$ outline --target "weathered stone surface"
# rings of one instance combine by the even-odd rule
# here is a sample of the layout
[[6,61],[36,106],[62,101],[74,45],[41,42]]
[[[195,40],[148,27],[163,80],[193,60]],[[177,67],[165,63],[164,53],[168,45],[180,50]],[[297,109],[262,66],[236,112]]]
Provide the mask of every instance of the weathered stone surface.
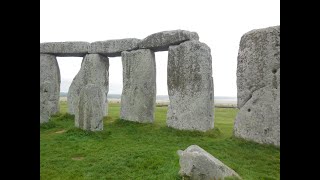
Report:
[[122,52],[123,76],[123,89],[121,99],[121,118],[126,120],[139,122],[144,123],[152,123],[154,120],[154,113],[156,97],[156,71],[155,56],[153,51],[146,49],[142,49],[129,52]]
[[90,43],[86,42],[49,42],[45,43],[40,43],[40,53],[43,54],[51,54],[57,56],[67,57],[72,56],[77,57],[81,57],[85,56],[88,52],[89,46],[90,48]]
[[198,41],[188,41],[176,46],[170,46],[168,56],[168,80],[167,80],[170,103],[168,107],[167,118],[167,125],[173,128],[185,130],[193,130],[206,131],[214,127],[213,105],[214,101],[212,70],[212,61],[210,48],[205,44]]
[[170,48],[168,46],[177,45],[185,41],[192,40],[199,40],[199,37],[197,33],[184,30],[173,30],[171,31],[166,31],[160,32],[150,35],[144,39],[139,43],[139,48],[144,49],[150,49],[154,51],[154,52],[159,51],[166,51]]
[[240,179],[242,178],[233,170],[227,166],[210,154],[198,146],[196,145],[191,145],[184,151],[180,150],[179,149],[178,154],[180,157],[179,163],[180,165],[180,169],[179,173],[184,179],[197,180],[206,180],[223,179],[227,177],[231,177]]
[[103,130],[103,120],[105,108],[105,92],[103,92],[103,88],[100,87],[102,86],[92,84],[88,84],[83,88],[81,89],[79,97],[77,102],[77,106],[75,110],[75,126],[85,130],[95,131],[99,131]]
[[60,84],[61,80],[60,79],[60,72],[57,60],[55,56],[47,54],[40,54],[40,123],[47,122],[49,121],[50,115],[57,113],[59,110]]
[[280,26],[261,29],[253,30],[243,35],[240,42],[238,57],[237,77],[238,105],[239,111],[236,118],[234,128],[234,135],[242,138],[260,143],[280,146]]
[[140,39],[132,38],[128,38],[126,39],[119,39],[103,41],[99,41],[91,43],[91,48],[90,46],[89,53],[91,53],[102,54],[106,56],[111,57],[121,56],[121,52],[126,51],[128,51],[138,49],[138,43],[142,41]]
[[103,97],[105,102],[106,107],[104,109],[104,115],[108,115],[107,108],[107,95],[109,88],[109,60],[108,58],[98,54],[89,54],[84,57],[84,58],[82,62],[80,71],[78,73],[73,80],[70,86],[68,93],[67,102],[68,100],[68,110],[70,114],[74,114],[75,112],[74,110],[77,105],[77,100],[78,100],[81,89],[87,85],[88,84],[94,84],[100,86],[104,95]]

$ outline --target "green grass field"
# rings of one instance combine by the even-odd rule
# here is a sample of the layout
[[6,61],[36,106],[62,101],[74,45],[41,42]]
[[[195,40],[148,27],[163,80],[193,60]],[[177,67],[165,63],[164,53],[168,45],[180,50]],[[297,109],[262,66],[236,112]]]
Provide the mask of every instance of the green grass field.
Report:
[[105,179],[126,180],[130,179],[135,180],[155,179],[164,180],[181,179],[178,174],[179,168],[179,157],[176,150],[183,150],[193,144],[198,145],[233,169],[244,179],[250,179],[254,180],[265,179],[280,179],[280,149],[272,146],[267,146],[245,141],[232,137],[233,122],[238,109],[230,108],[215,108],[215,129],[204,133],[185,131],[181,131],[166,127],[166,117],[167,107],[156,107],[156,116],[154,124],[142,124],[120,120],[119,118],[120,104],[109,104],[109,115],[104,120],[104,130],[100,132],[88,132],[80,130],[74,127],[74,116],[66,114],[67,108],[66,102],[61,102],[61,113],[52,117],[51,121],[40,126],[40,176],[42,180],[52,179],[71,180],[82,179]]

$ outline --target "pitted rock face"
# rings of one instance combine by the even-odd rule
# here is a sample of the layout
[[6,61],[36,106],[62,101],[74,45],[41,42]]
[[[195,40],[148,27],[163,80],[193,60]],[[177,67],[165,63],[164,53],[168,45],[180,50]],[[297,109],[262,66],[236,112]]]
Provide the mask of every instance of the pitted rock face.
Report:
[[121,118],[126,120],[139,122],[142,123],[153,123],[154,119],[154,113],[156,97],[156,70],[155,57],[154,52],[148,49],[142,49],[129,52],[122,52],[123,76],[123,89],[121,97]]
[[89,46],[90,48],[90,43],[86,42],[77,41],[73,42],[56,42],[40,43],[40,53],[53,54],[51,55],[66,57],[72,56],[77,57],[81,57],[85,56],[88,52]]
[[178,154],[180,158],[179,162],[180,166],[180,170],[179,173],[183,178],[193,180],[204,180],[223,179],[227,177],[232,177],[237,179],[241,179],[241,177],[233,170],[227,166],[210,154],[203,149],[196,145],[191,145],[185,150],[184,151],[180,150],[179,149]]
[[54,114],[58,112],[59,112],[59,108],[60,86],[60,72],[57,60],[55,56],[46,54],[40,54],[40,123],[47,122],[49,121],[50,115]]
[[76,102],[77,106],[75,109],[75,126],[85,130],[94,131],[99,131],[103,130],[103,121],[105,105],[105,94],[103,91],[104,87],[92,84],[89,84],[82,88],[80,92],[79,97]]
[[237,79],[238,97],[238,105],[239,111],[236,118],[234,128],[234,135],[242,138],[260,143],[280,146],[280,26],[275,26],[275,27],[253,30],[243,35],[240,42],[240,46],[238,56]]
[[168,91],[170,102],[167,115],[167,125],[173,128],[187,130],[193,130],[206,131],[214,127],[213,104],[213,89],[212,66],[211,50],[207,45],[198,41],[188,41],[176,46],[170,46],[168,56],[168,65],[167,70],[168,74]]
[[140,39],[132,38],[129,38],[125,39],[119,39],[103,41],[99,41],[91,43],[91,46],[89,50],[89,53],[94,54],[92,53],[98,54],[102,54],[106,56],[111,57],[121,56],[121,52],[126,51],[128,51],[138,49],[138,43],[142,42],[141,41]]
[[159,51],[166,51],[170,48],[168,47],[174,45],[178,45],[181,43],[185,41],[192,40],[199,40],[199,35],[195,32],[191,32],[183,30],[174,30],[172,31],[166,31],[160,32],[150,35],[144,39],[139,43],[139,48],[142,49],[150,49],[154,51],[154,52]]
[[103,96],[105,103],[106,107],[104,109],[104,115],[108,115],[107,108],[107,95],[109,88],[109,60],[108,58],[98,54],[90,54],[86,55],[82,62],[80,71],[78,73],[73,80],[70,86],[68,93],[68,110],[70,114],[75,114],[74,110],[77,105],[76,103],[79,97],[80,92],[82,88],[86,86],[88,84],[94,84],[98,86],[103,87],[102,91],[105,95]]

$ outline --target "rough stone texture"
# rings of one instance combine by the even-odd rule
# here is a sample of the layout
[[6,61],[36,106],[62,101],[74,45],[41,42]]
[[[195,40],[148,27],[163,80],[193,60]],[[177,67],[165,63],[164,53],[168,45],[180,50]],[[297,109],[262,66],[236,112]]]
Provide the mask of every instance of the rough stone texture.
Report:
[[79,97],[77,103],[77,107],[75,110],[75,126],[85,130],[95,131],[99,131],[103,130],[103,120],[106,103],[104,99],[105,98],[105,94],[102,89],[99,85],[89,84],[83,88],[81,89]]
[[122,52],[123,76],[123,89],[121,99],[121,118],[126,120],[139,122],[142,123],[152,123],[154,120],[154,115],[156,96],[156,71],[155,56],[153,51],[146,49],[142,49],[129,52]]
[[40,123],[47,122],[49,121],[50,115],[57,113],[59,110],[60,84],[61,80],[60,79],[60,72],[57,60],[55,56],[46,54],[40,54]]
[[210,154],[198,146],[196,145],[191,145],[184,151],[180,150],[179,149],[178,154],[180,157],[179,163],[180,165],[180,169],[179,173],[184,179],[197,180],[206,180],[223,179],[227,177],[231,177],[240,179],[242,178],[233,170],[227,166]]
[[213,105],[214,101],[212,70],[212,61],[210,48],[205,44],[198,41],[188,41],[176,46],[170,46],[168,56],[168,65],[167,69],[168,80],[167,80],[170,103],[168,107],[167,118],[167,125],[173,128],[185,130],[193,130],[206,131],[214,127]]
[[86,55],[82,62],[80,71],[78,73],[73,80],[70,86],[68,93],[67,102],[68,100],[68,110],[70,114],[74,114],[74,110],[77,105],[77,100],[78,100],[81,89],[87,85],[88,84],[94,84],[100,86],[104,95],[103,97],[105,102],[106,107],[104,109],[104,115],[108,114],[107,110],[108,106],[107,101],[107,95],[109,88],[109,60],[108,58],[98,54],[89,54],[87,55]]
[[139,43],[139,48],[144,49],[144,48],[148,49],[152,49],[154,52],[159,51],[166,51],[170,48],[168,46],[177,45],[185,41],[192,40],[199,40],[199,37],[197,33],[183,30],[174,30],[172,31],[166,31],[160,32],[150,35],[144,39]]
[[111,57],[121,56],[121,52],[126,51],[128,51],[138,49],[138,43],[142,41],[140,39],[132,38],[128,38],[126,39],[119,39],[103,41],[99,41],[91,43],[91,48],[90,46],[89,53],[91,53],[102,54],[106,56]]
[[43,54],[43,53],[47,54],[51,54],[57,56],[67,57],[72,56],[77,57],[81,57],[85,56],[88,52],[89,46],[90,48],[90,43],[86,42],[49,42],[45,43],[40,43],[40,53]]
[[241,39],[238,57],[237,77],[238,105],[239,111],[236,118],[234,128],[234,135],[242,138],[260,143],[280,146],[280,26],[275,26],[275,27],[253,30],[243,35]]

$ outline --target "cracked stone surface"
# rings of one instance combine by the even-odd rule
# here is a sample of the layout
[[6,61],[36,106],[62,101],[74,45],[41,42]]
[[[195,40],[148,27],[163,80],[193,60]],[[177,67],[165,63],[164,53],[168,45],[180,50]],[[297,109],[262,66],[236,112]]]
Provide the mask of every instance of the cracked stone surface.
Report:
[[223,179],[227,177],[233,177],[233,179],[241,179],[241,178],[236,172],[216,158],[207,152],[203,149],[196,145],[191,145],[185,150],[184,151],[180,150],[179,149],[178,154],[180,158],[179,162],[180,166],[180,169],[179,173],[184,179],[197,180],[206,180]]
[[173,30],[171,31],[164,31],[152,34],[143,39],[139,44],[139,48],[142,49],[150,49],[154,51],[154,52],[161,51],[166,51],[170,48],[168,47],[174,45],[178,45],[181,43],[185,41],[192,40],[199,40],[199,37],[197,33],[184,30]]
[[123,78],[123,89],[121,97],[121,111],[120,115],[121,119],[143,123],[153,123],[154,119],[154,114],[156,98],[156,70],[155,57],[154,52],[148,49],[141,49],[137,50],[128,52],[126,51],[122,52]]
[[132,38],[128,38],[126,39],[119,39],[103,41],[99,41],[91,43],[91,46],[89,50],[89,53],[101,54],[110,57],[114,57],[121,56],[121,52],[126,51],[128,51],[138,49],[138,43],[142,42],[141,41],[140,39]]
[[67,57],[73,56],[74,57],[81,57],[85,56],[88,52],[89,46],[90,48],[90,43],[86,42],[78,41],[75,41],[71,42],[54,42],[40,43],[40,53],[43,54],[51,54],[56,56]]
[[206,131],[214,127],[214,119],[213,106],[214,102],[213,97],[214,97],[212,71],[212,60],[210,48],[205,44],[198,41],[188,41],[176,46],[170,46],[168,54],[168,67],[167,65],[168,78],[167,82],[168,86],[168,93],[170,101],[167,114],[167,125],[172,128],[184,130],[191,130]]
[[266,28],[253,30],[243,35],[240,42],[240,46],[238,56],[237,79],[238,105],[239,111],[236,118],[234,128],[234,135],[246,139],[265,144],[272,144],[276,146],[280,146],[280,26],[276,26]]
[[44,54],[40,54],[40,123],[48,122],[51,115],[56,113],[59,112],[59,107],[60,87],[60,72],[57,60],[55,56],[54,55]]
[[102,96],[105,102],[104,115],[108,115],[107,108],[108,110],[107,95],[109,88],[109,60],[108,58],[98,54],[89,54],[84,57],[84,58],[82,62],[80,71],[78,73],[73,80],[69,88],[68,93],[67,102],[68,100],[68,112],[71,114],[75,114],[74,108],[77,107],[77,103],[80,93],[81,89],[87,85],[88,84],[94,84],[100,86],[104,95],[105,96]]
[[102,89],[101,86],[93,84],[89,84],[87,85],[81,89],[80,93],[79,98],[77,101],[77,106],[75,110],[75,126],[85,130],[94,131],[99,131],[103,130],[103,121],[105,105],[105,93]]

